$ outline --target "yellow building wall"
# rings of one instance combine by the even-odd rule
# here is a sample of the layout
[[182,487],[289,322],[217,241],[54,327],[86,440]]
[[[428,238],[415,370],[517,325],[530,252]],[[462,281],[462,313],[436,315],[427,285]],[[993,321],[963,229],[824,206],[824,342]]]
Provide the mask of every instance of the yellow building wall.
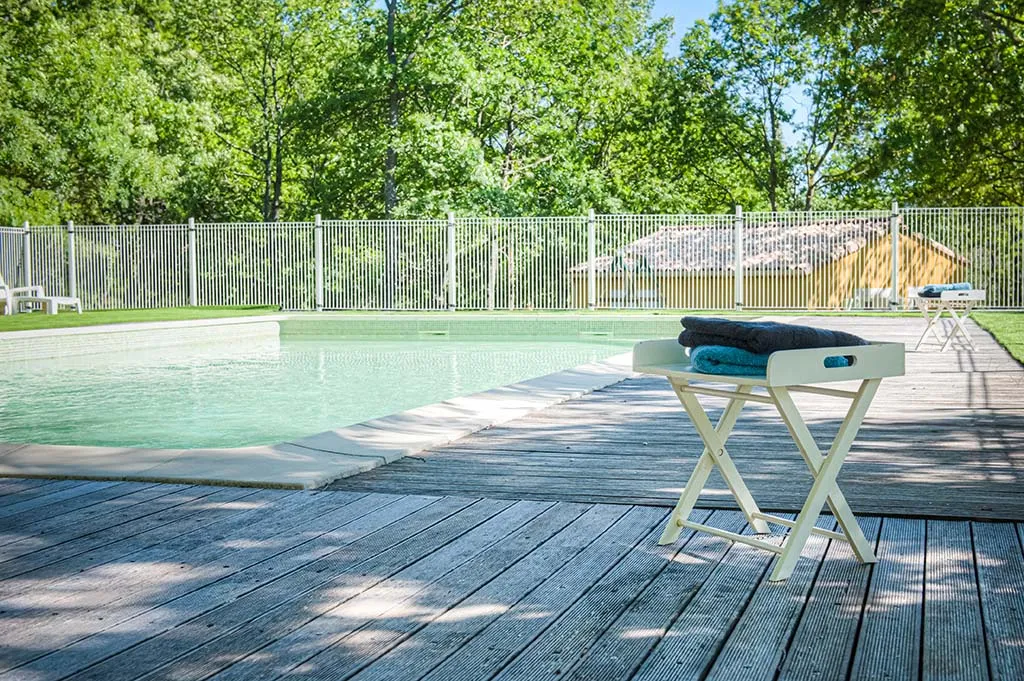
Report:
[[[858,297],[858,291],[874,290],[889,289],[891,273],[891,238],[886,235],[860,249],[809,274],[747,271],[744,277],[744,307],[756,308],[844,309]],[[685,309],[729,309],[735,305],[733,274],[644,274],[631,278],[621,274],[598,273],[596,280],[597,307],[602,308],[629,307],[661,307]],[[963,276],[965,263],[959,258],[913,235],[902,235],[900,241],[900,298],[906,297],[908,287],[918,287],[926,284],[959,281]],[[577,307],[587,307],[587,283],[586,272],[573,274],[573,301]]]

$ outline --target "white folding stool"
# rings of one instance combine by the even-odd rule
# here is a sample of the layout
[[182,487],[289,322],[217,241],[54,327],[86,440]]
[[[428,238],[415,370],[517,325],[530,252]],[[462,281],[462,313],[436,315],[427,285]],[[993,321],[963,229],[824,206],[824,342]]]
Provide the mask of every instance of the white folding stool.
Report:
[[[962,334],[972,350],[977,350],[963,323],[969,316],[975,306],[986,301],[986,290],[977,289],[956,291],[943,291],[938,298],[923,297],[918,294],[912,298],[915,305],[922,313],[927,322],[927,326],[915,346],[914,351],[918,350],[930,332],[941,345],[941,351],[946,351],[957,334]],[[943,338],[938,332],[938,328],[942,328],[941,319],[944,313],[948,313],[955,323]],[[957,309],[961,310],[961,315],[957,314]]]
[[[861,563],[876,562],[874,553],[836,482],[838,475],[882,378],[904,374],[904,346],[900,343],[873,343],[863,346],[791,350],[771,353],[765,377],[710,375],[693,371],[683,347],[675,339],[640,342],[633,349],[633,368],[636,372],[666,376],[706,446],[670,517],[659,543],[668,544],[677,540],[683,528],[703,531],[780,554],[769,580],[780,581],[789,578],[811,533],[849,542]],[[795,521],[761,512],[729,455],[725,443],[746,401],[774,404],[815,480]],[[759,535],[769,533],[768,522],[790,528],[787,538],[779,545],[688,520],[709,475],[717,467],[751,526]],[[821,453],[790,395],[795,391],[853,400],[827,455]],[[720,396],[730,399],[717,424],[713,426],[696,395]],[[826,501],[843,532],[832,532],[814,526]],[[811,384],[860,380],[857,391],[822,387]],[[852,358],[849,367],[825,368],[825,358],[839,355]],[[733,390],[708,387],[693,382],[734,385]],[[763,388],[767,394],[753,392],[755,388]]]

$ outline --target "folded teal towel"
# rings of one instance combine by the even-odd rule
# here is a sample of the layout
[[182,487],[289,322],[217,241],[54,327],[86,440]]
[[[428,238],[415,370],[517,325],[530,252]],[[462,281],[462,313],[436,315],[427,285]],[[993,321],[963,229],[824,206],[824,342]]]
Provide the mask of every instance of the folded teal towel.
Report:
[[[724,346],[705,345],[693,348],[690,354],[691,366],[696,372],[721,375],[750,376],[765,376],[770,353],[762,354],[756,354],[739,348]],[[826,357],[825,366],[829,368],[835,368],[849,366],[847,358],[843,356]]]
[[930,284],[920,288],[917,294],[923,297],[940,297],[942,292],[951,291],[955,291],[972,290],[972,284],[968,282],[957,282],[959,283],[937,284]]

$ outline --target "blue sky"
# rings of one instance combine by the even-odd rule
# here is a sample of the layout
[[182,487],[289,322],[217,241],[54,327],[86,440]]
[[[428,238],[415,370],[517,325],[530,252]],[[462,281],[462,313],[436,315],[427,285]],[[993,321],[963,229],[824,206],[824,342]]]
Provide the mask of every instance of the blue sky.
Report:
[[[653,19],[668,16],[674,17],[674,36],[666,50],[668,54],[674,56],[678,54],[678,42],[681,36],[699,19],[707,19],[713,11],[717,8],[718,0],[655,0],[651,15]],[[789,104],[796,109],[796,122],[801,122],[805,120],[807,115],[807,104],[806,99],[798,88],[793,88],[788,92]],[[791,125],[787,125],[784,131],[784,135],[791,137],[794,133]]]
[[657,18],[665,16],[670,16],[674,18],[675,37],[669,52],[675,55],[679,37],[696,21],[700,19],[705,19],[717,8],[717,0],[655,0],[652,17]]

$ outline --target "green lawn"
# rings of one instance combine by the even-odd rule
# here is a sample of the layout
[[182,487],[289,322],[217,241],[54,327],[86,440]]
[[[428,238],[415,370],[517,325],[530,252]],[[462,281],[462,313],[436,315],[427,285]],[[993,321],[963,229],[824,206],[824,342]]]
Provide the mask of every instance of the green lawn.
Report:
[[976,312],[973,317],[977,323],[991,333],[996,340],[1018,361],[1024,364],[1024,312]]
[[0,315],[0,332],[126,323],[188,320],[248,316],[271,314],[279,311],[277,307],[261,306],[241,306],[237,307],[206,307],[170,308],[135,310],[109,310],[87,311],[80,315],[71,311],[62,311],[56,315],[49,315],[39,312],[14,315]]
[[[9,316],[0,315],[0,332],[124,323],[168,321],[219,318],[271,314],[280,311],[274,306],[235,306],[231,307],[165,308],[160,309],[87,311],[80,315],[67,311],[62,311],[57,315],[46,315],[39,312]],[[525,314],[606,315],[652,315],[676,318],[689,315],[743,317],[778,316],[917,316],[917,312],[822,311],[818,312],[794,311],[745,310],[741,312],[725,311],[612,309],[549,311],[497,310],[492,312],[463,310],[453,313],[458,315],[503,314],[521,315]],[[423,314],[444,314],[448,313],[343,311],[326,313],[334,315],[351,315],[382,314],[400,316]]]

